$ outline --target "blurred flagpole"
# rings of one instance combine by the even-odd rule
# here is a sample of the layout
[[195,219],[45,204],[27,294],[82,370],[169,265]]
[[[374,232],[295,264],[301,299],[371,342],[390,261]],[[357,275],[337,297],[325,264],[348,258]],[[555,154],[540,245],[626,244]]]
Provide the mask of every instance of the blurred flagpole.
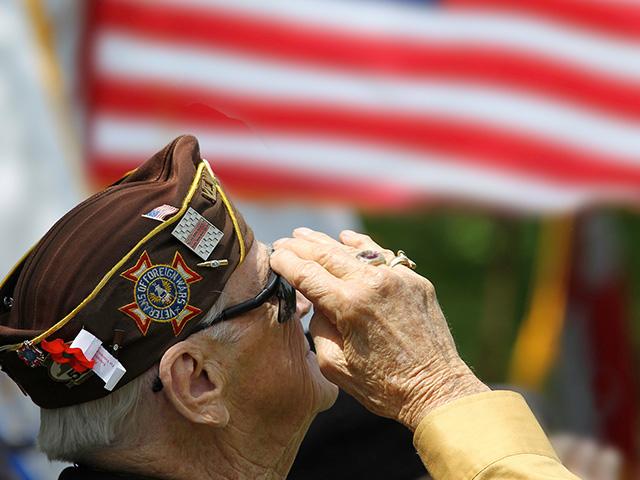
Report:
[[540,390],[556,360],[565,316],[568,291],[568,278],[570,270],[573,224],[573,217],[561,217],[543,221],[540,232],[538,256],[535,269],[532,293],[529,311],[522,324],[515,344],[510,367],[510,381],[517,385],[535,390]]
[[573,263],[565,324],[557,370],[554,374],[552,388],[558,395],[564,428],[595,437],[620,449],[630,465],[638,462],[638,443],[637,434],[640,423],[638,412],[639,386],[630,339],[628,279],[622,261],[622,247],[615,219],[611,214],[590,212],[580,217],[575,229],[575,246],[572,250]]
[[547,221],[541,227],[539,249],[530,308],[517,336],[510,367],[510,383],[535,391],[547,389],[556,400],[555,429],[565,430],[595,438],[620,449],[631,466],[638,460],[637,429],[640,423],[637,408],[640,393],[629,337],[627,283],[621,260],[621,249],[614,219],[609,214],[588,212],[575,219],[565,218]]
[[[68,167],[68,171],[71,175],[71,180],[75,182],[76,187],[81,194],[87,194],[86,174],[82,157],[82,148],[78,133],[75,128],[76,124],[72,111],[72,103],[65,91],[64,80],[61,64],[57,54],[53,26],[42,0],[25,0],[24,6],[30,21],[33,35],[36,40],[36,48],[38,55],[39,70],[42,88],[47,94],[46,100],[56,121],[54,127],[57,131],[64,154],[63,159]],[[68,4],[67,9],[71,8]]]
[[[51,225],[80,199],[84,192],[77,138],[71,132],[72,120],[66,106],[60,66],[56,57],[46,11],[40,1],[0,0],[0,145],[0,223],[3,234],[0,238],[0,275],[4,275],[29,247],[37,241]],[[6,408],[0,409],[0,436],[7,445],[22,446],[32,441],[37,431],[39,410],[29,402],[22,401],[22,395],[8,377],[0,375],[0,401]],[[32,450],[22,448],[9,454],[9,462],[14,472],[19,472],[20,478],[45,480],[56,478],[63,465],[58,463],[52,464]],[[56,6],[60,8],[64,5],[58,2]]]
[[79,200],[82,190],[80,178],[68,160],[77,157],[78,147],[63,139],[60,127],[66,121],[61,114],[56,112],[53,106],[60,103],[62,97],[59,84],[49,78],[52,74],[44,75],[43,64],[47,64],[55,71],[56,60],[46,54],[52,49],[39,42],[46,37],[34,35],[37,28],[24,2],[3,0],[0,12],[0,140],[3,147],[0,153],[0,223],[5,234],[0,240],[0,271],[7,272],[18,258],[65,212]]

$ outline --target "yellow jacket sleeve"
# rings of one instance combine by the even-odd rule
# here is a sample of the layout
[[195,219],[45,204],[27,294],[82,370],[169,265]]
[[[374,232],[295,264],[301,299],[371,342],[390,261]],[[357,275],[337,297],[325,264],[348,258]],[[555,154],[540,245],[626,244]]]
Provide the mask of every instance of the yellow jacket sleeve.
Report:
[[422,420],[414,435],[414,444],[423,462],[435,480],[537,479],[551,480],[560,479],[578,479],[561,464],[542,429],[522,397],[517,392],[495,391],[468,396],[437,408]]

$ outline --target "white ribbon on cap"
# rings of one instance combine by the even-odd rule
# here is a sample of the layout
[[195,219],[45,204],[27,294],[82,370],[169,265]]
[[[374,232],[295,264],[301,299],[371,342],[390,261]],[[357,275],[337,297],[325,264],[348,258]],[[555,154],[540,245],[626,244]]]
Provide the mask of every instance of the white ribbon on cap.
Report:
[[111,392],[126,372],[124,366],[106,349],[102,345],[102,341],[86,330],[82,329],[71,344],[71,348],[80,348],[88,360],[93,360],[95,363],[92,369],[94,373],[100,377],[105,383],[104,388]]

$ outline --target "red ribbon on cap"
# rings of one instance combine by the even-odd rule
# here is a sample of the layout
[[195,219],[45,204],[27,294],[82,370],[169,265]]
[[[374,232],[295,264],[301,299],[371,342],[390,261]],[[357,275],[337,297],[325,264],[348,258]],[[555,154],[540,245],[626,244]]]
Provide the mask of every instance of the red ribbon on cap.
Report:
[[72,369],[79,373],[83,373],[94,366],[95,362],[86,358],[83,352],[80,348],[72,348],[66,344],[65,344],[63,340],[58,338],[49,342],[42,340],[40,345],[42,349],[49,353],[54,362],[60,364],[69,364]]

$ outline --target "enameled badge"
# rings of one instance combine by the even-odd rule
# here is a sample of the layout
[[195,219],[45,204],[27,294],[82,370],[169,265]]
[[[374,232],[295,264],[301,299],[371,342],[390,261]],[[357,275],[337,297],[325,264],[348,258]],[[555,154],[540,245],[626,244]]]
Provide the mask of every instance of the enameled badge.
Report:
[[133,302],[118,309],[133,319],[144,336],[153,322],[164,323],[171,323],[175,336],[179,335],[188,321],[199,314],[201,310],[189,304],[190,298],[190,285],[203,279],[198,273],[189,268],[180,253],[176,252],[171,264],[153,264],[147,252],[144,251],[134,266],[120,275],[133,282]]

